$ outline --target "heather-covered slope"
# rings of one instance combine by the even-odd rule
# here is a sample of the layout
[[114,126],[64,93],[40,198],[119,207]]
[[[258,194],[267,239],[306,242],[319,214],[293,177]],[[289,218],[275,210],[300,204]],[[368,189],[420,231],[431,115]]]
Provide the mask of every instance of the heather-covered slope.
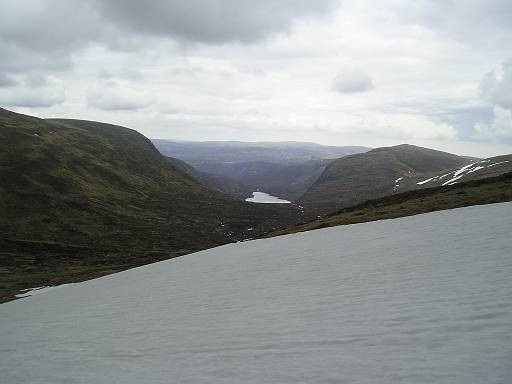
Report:
[[97,122],[72,120],[45,120],[14,113],[0,109],[0,257],[2,268],[0,272],[0,289],[4,294],[8,286],[18,288],[79,280],[257,235],[273,227],[295,222],[300,215],[293,206],[282,207],[266,206],[246,203],[205,187],[181,170],[173,166],[159,153],[148,139],[131,129]]

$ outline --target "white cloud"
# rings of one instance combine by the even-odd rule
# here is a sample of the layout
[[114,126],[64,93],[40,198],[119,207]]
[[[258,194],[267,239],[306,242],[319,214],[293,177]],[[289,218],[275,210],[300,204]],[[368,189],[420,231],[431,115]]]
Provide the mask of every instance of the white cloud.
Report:
[[512,114],[511,110],[504,109],[500,107],[496,106],[494,109],[494,117],[493,121],[489,124],[485,124],[480,122],[476,123],[474,127],[475,132],[474,137],[478,139],[488,140],[500,142],[501,140],[512,139]]
[[455,128],[448,124],[440,123],[436,123],[423,116],[418,115],[400,114],[384,114],[380,115],[375,115],[370,118],[364,118],[359,125],[360,131],[368,135],[380,135],[387,138],[392,138],[398,140],[408,141],[423,140],[432,140],[449,141],[457,139],[457,132]]
[[0,87],[11,87],[17,85],[18,83],[14,78],[5,74],[0,72]]
[[322,16],[334,10],[337,0],[260,0],[256,3],[252,0],[221,0],[213,1],[191,0],[184,1],[178,0],[147,0],[143,2],[136,0],[112,0],[108,1],[97,1],[98,7],[104,17],[132,31],[169,36],[179,40],[208,43],[245,42],[254,42],[282,32],[289,32],[295,19]]
[[64,102],[65,98],[63,91],[61,89],[47,88],[41,89],[37,92],[33,92],[33,90],[28,88],[18,88],[7,93],[4,92],[0,93],[0,105],[11,107],[43,108],[51,107]]
[[501,71],[493,71],[486,74],[483,79],[480,85],[480,91],[483,98],[492,104],[499,106],[499,107],[512,110],[512,61],[502,63]]

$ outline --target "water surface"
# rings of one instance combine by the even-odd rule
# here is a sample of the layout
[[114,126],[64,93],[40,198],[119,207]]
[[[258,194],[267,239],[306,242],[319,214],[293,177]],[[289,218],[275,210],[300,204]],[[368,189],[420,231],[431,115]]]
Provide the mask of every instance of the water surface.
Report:
[[282,204],[286,204],[290,203],[290,201],[282,199],[279,198],[263,192],[261,192],[255,191],[257,192],[253,192],[253,197],[249,198],[246,199],[247,202],[260,203],[269,203]]

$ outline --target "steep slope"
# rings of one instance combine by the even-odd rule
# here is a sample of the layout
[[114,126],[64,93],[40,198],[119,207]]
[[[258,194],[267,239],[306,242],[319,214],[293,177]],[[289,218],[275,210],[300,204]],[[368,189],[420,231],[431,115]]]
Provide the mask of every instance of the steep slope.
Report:
[[0,262],[0,290],[73,281],[91,277],[257,235],[272,227],[297,220],[299,214],[294,206],[278,207],[246,203],[209,189],[198,183],[184,172],[173,166],[157,151],[149,140],[135,131],[125,128],[96,122],[72,120],[43,120],[0,109]]
[[254,143],[232,142],[177,142],[165,140],[153,140],[158,149],[165,155],[180,159],[191,165],[196,169],[203,172],[223,175],[236,180],[254,191],[260,190],[288,200],[294,200],[302,196],[321,174],[331,159],[369,150],[365,147],[348,146],[344,147],[326,146],[311,143],[289,142],[280,142],[272,143],[268,142]]
[[1,372],[3,381],[10,384],[97,383],[111,382],[127,384],[138,383],[341,383],[423,384],[427,383],[504,384],[510,381],[510,357],[512,353],[512,245],[512,204],[504,203],[438,212],[399,219],[331,228],[269,239],[227,245],[79,284],[42,292],[34,296],[0,305]]
[[226,176],[213,173],[202,172],[197,170],[190,165],[183,161],[172,157],[166,157],[168,161],[176,167],[182,170],[199,182],[204,185],[233,197],[235,197],[243,200],[248,197],[252,196],[253,189],[246,186],[232,178]]
[[393,147],[378,148],[362,154],[347,156],[330,163],[318,179],[299,200],[302,205],[321,214],[330,213],[362,202],[391,194],[397,192],[396,183],[405,178],[420,177],[434,173],[438,173],[460,167],[468,163],[467,158],[447,153],[410,145],[400,145]]

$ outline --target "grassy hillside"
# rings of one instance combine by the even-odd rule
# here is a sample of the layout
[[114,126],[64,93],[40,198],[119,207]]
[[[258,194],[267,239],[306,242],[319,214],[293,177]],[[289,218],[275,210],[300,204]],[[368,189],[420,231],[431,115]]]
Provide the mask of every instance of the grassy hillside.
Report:
[[494,177],[474,180],[462,183],[426,189],[415,190],[368,201],[352,207],[344,209],[337,213],[306,223],[274,231],[271,235],[282,235],[340,225],[352,224],[385,219],[390,219],[441,210],[457,208],[467,206],[512,201],[512,172]]
[[469,162],[467,158],[447,153],[409,145],[400,145],[393,147],[378,148],[365,153],[347,156],[330,163],[318,179],[299,200],[300,204],[321,214],[331,213],[340,209],[360,203],[367,200],[382,197],[396,192],[396,179],[424,175],[434,172],[440,173],[463,165]]
[[44,120],[0,109],[0,266],[0,293],[4,299],[18,289],[80,280],[250,237],[258,236],[272,228],[295,222],[301,216],[295,206],[271,206],[246,203],[205,187],[181,170],[173,166],[159,153],[148,139],[131,129],[96,122],[72,120]]

